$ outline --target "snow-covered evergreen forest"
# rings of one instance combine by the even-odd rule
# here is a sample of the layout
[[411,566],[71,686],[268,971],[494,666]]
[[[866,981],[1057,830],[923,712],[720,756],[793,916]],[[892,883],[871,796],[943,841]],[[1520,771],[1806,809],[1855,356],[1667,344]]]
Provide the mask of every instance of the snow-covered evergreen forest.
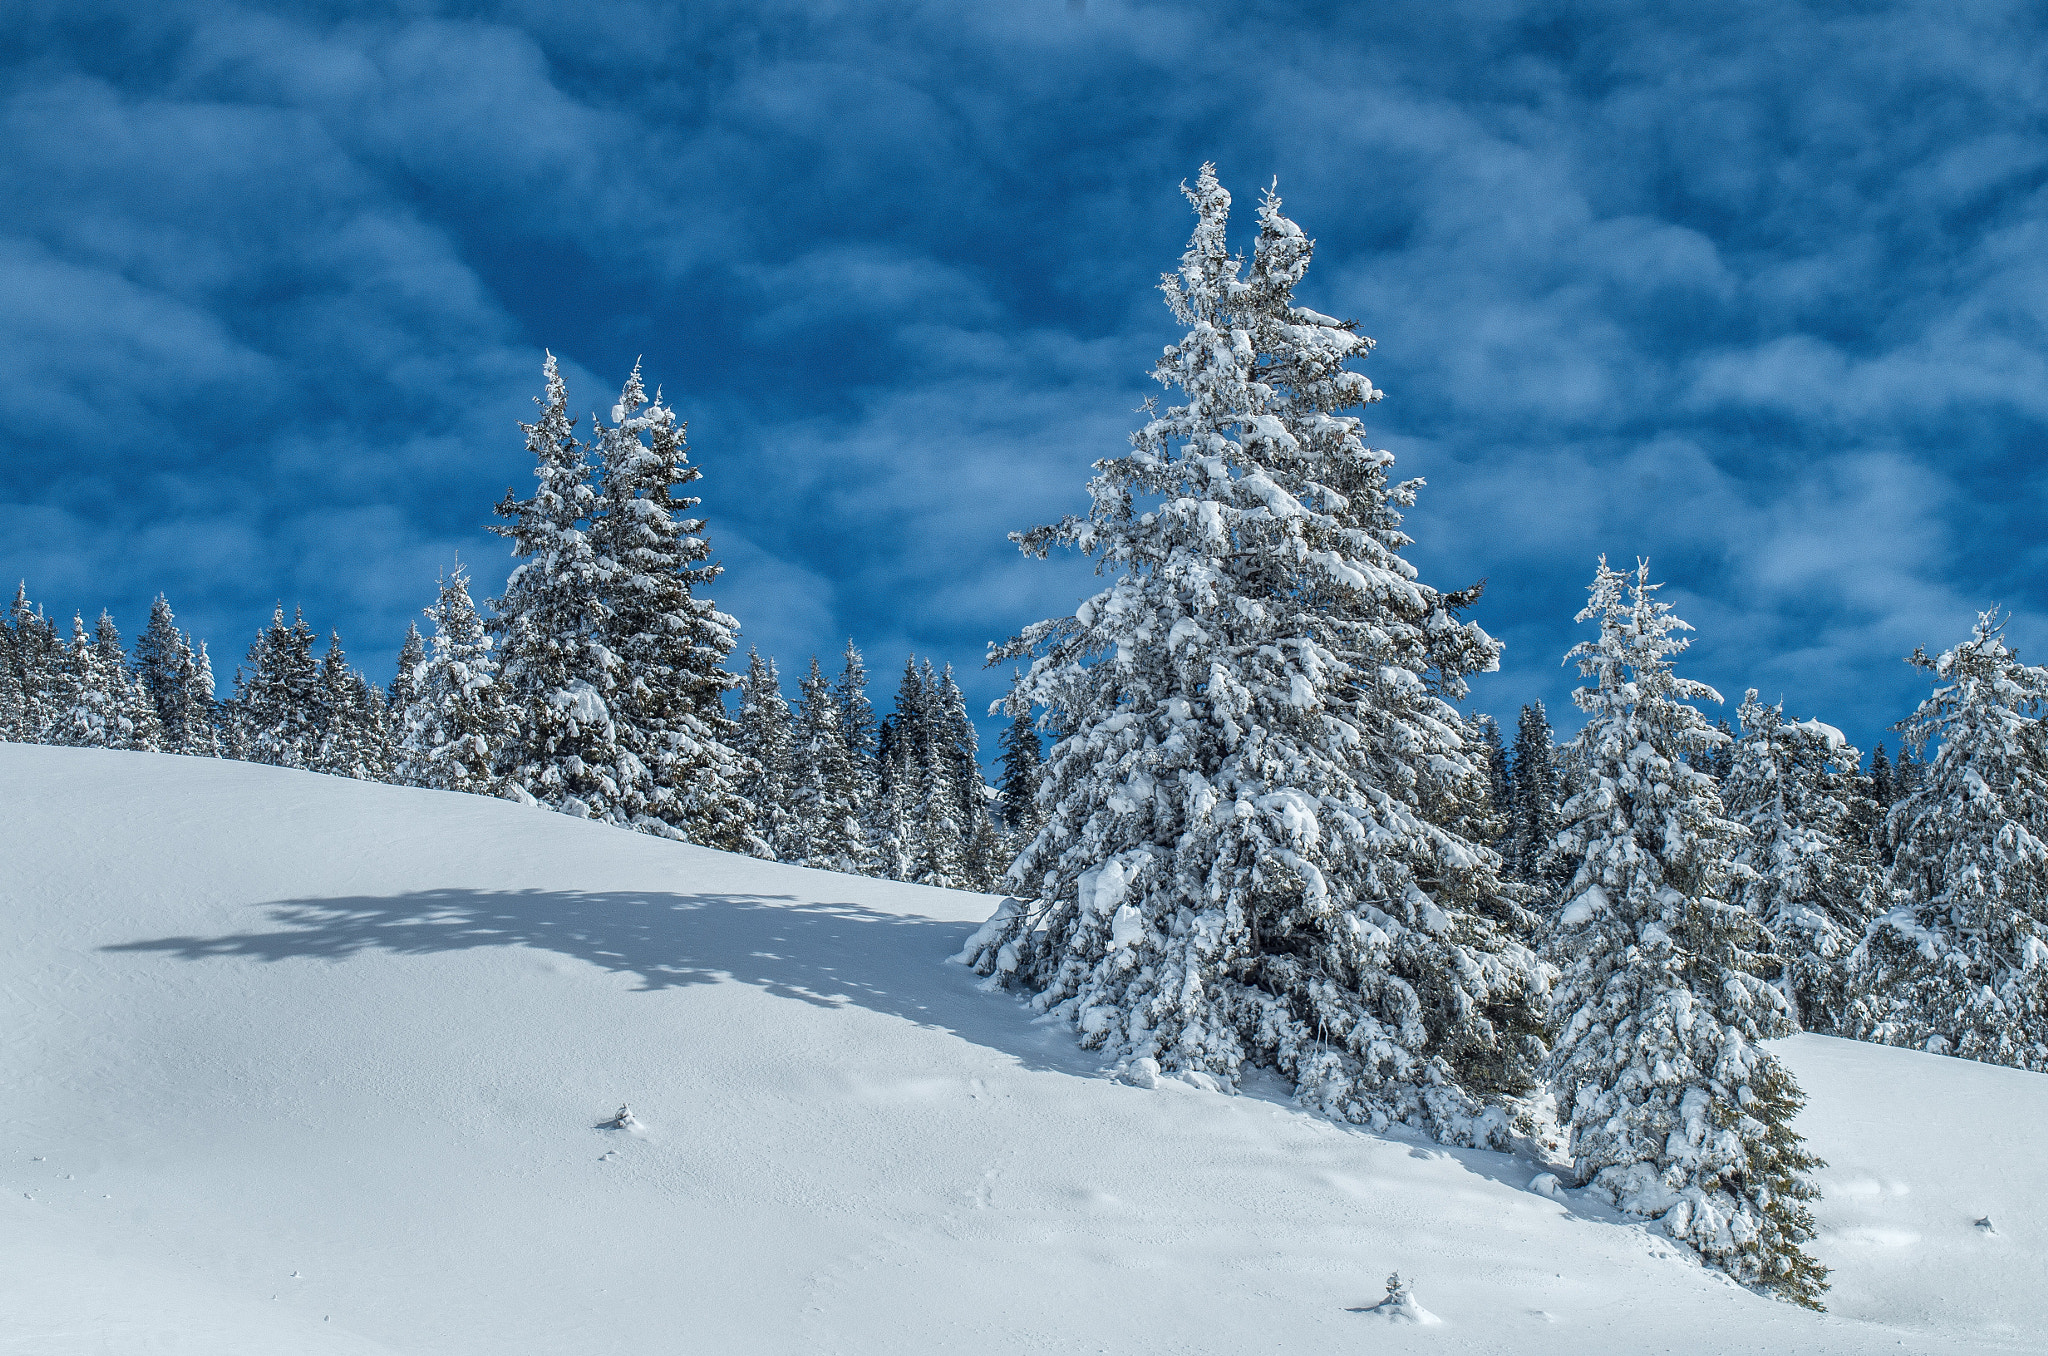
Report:
[[1178,1076],[1232,1089],[1254,1069],[1274,1070],[1328,1116],[1486,1149],[1550,1141],[1588,1185],[1738,1280],[1807,1306],[1822,1304],[1827,1273],[1809,1254],[1812,1157],[1790,1127],[1804,1094],[1765,1042],[1803,1030],[2048,1072],[2048,672],[2013,653],[1995,611],[1910,659],[1927,674],[1928,696],[1868,758],[1816,712],[1748,690],[1727,723],[1721,694],[1683,673],[1687,631],[1644,564],[1590,563],[1576,733],[1560,743],[1540,702],[1500,716],[1470,710],[1467,679],[1515,661],[1475,618],[1481,591],[1422,580],[1401,523],[1422,489],[1369,443],[1358,412],[1381,395],[1357,366],[1373,347],[1356,325],[1302,305],[1314,244],[1267,192],[1248,254],[1230,245],[1231,196],[1207,166],[1186,190],[1197,225],[1164,295],[1181,334],[1154,371],[1164,391],[1124,451],[1096,462],[1087,513],[1015,534],[1027,555],[1075,550],[1101,566],[1101,591],[989,650],[1017,672],[990,760],[951,669],[912,657],[880,715],[860,648],[829,657],[743,654],[743,624],[713,601],[720,573],[682,423],[634,370],[606,411],[581,419],[550,357],[524,438],[533,491],[495,506],[514,563],[494,597],[477,597],[469,563],[449,562],[384,688],[302,615],[279,608],[226,681],[162,596],[131,648],[110,616],[48,618],[21,586],[0,633],[0,739],[221,758],[509,799],[635,831],[808,867],[1007,895],[960,958],[1079,1032],[1129,1082]]

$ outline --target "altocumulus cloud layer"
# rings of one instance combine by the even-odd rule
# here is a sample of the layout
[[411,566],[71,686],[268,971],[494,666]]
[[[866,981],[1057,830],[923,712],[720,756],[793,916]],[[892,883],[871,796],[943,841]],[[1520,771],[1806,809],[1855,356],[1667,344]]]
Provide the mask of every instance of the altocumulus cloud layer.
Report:
[[15,7],[0,107],[9,192],[0,199],[0,568],[62,612],[110,604],[131,634],[159,587],[230,664],[275,601],[302,604],[377,673],[458,550],[488,591],[502,578],[503,547],[478,529],[505,487],[530,483],[517,429],[551,346],[584,409],[605,407],[637,354],[687,417],[726,578],[716,596],[785,667],[858,636],[886,693],[907,648],[952,660],[987,698],[982,647],[1023,621],[1070,608],[1090,582],[1085,565],[1023,562],[1003,534],[1080,507],[1088,462],[1121,446],[1171,320],[1151,290],[1188,228],[1175,185],[1212,157],[1244,206],[1271,176],[1320,249],[1304,300],[1375,335],[1373,437],[1431,483],[1411,521],[1419,564],[1441,585],[1491,580],[1479,617],[1511,646],[1478,702],[1500,712],[1536,695],[1562,707],[1573,678],[1559,666],[1596,552],[1647,556],[1699,633],[1695,670],[1733,697],[1751,683],[1872,743],[1920,690],[1899,655],[1959,638],[1977,607],[2002,603],[2024,655],[2043,656],[2044,314],[2048,314],[2048,13],[2028,4],[1849,6],[1452,3],[1430,6],[931,4],[236,6],[73,3]]

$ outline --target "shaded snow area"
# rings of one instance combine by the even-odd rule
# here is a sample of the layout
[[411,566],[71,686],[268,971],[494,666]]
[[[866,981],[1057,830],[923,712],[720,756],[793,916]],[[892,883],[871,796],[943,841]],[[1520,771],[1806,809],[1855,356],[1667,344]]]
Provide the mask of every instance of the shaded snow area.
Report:
[[[949,962],[994,900],[758,863],[495,801],[182,757],[0,745],[0,1351],[253,1353],[886,1352],[1701,1352],[2048,1351],[2039,1284],[2048,1271],[2048,1078],[1925,1055],[1809,1037],[1782,1046],[1813,1100],[1801,1125],[1826,1160],[1816,1255],[1835,1270],[1831,1313],[1819,1317],[1738,1289],[1518,1158],[1361,1133],[1300,1112],[1276,1086],[1234,1098],[1165,1078],[1149,1089],[1109,1080],[1069,1036]],[[1412,1308],[1386,1305],[1394,1271]]]

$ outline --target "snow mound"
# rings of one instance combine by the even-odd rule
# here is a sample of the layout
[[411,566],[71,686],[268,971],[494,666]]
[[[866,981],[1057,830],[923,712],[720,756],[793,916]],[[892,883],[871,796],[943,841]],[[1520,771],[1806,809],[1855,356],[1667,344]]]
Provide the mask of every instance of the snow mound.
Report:
[[[497,801],[203,759],[0,745],[0,916],[0,1334],[23,1352],[530,1356],[605,1348],[742,1353],[1297,1351],[1357,1342],[1358,1281],[1395,1259],[1425,1278],[1438,1325],[1384,1312],[1372,1349],[1562,1352],[2048,1351],[2036,1292],[2048,1265],[2048,1077],[1806,1036],[1779,1046],[1811,1097],[1800,1126],[1825,1160],[1816,1255],[1834,1270],[1830,1314],[1818,1316],[1739,1290],[1578,1191],[1536,1185],[1555,1164],[1363,1133],[1302,1112],[1271,1079],[1219,1096],[1147,1069],[1115,1076],[1064,1031],[950,962],[998,900],[764,864]],[[603,1127],[625,1094],[644,1134]]]

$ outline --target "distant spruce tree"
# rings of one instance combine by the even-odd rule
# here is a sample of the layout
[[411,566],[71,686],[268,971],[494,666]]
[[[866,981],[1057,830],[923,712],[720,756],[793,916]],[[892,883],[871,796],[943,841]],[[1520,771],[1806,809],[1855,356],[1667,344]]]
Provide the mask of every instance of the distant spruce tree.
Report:
[[1888,885],[1900,903],[1873,923],[1851,962],[1852,1013],[1847,1035],[2048,1073],[2048,763],[2044,708],[2048,708],[2048,669],[2022,664],[2003,639],[2003,620],[1988,610],[1980,615],[1970,639],[1933,659],[1917,649],[1910,661],[1933,677],[1936,688],[1900,728],[1909,745],[1939,747],[1922,775],[1903,747],[1895,771],[1915,770],[1897,780],[1911,787],[1891,809],[1886,829],[1895,849]]
[[103,609],[96,625],[92,647],[100,678],[107,692],[112,717],[105,747],[152,752],[161,751],[164,739],[162,726],[151,697],[129,665],[128,658],[111,614]]
[[1881,740],[1876,746],[1872,758],[1870,778],[1872,795],[1881,808],[1888,809],[1895,800],[1892,773],[1885,744]]
[[[404,750],[409,714],[417,704],[420,678],[427,661],[425,643],[416,623],[408,622],[406,634],[397,659],[396,669],[386,700],[393,747],[393,779],[402,784],[412,784],[413,771]],[[503,752],[508,761],[517,757],[518,745],[516,741]]]
[[[1559,783],[1556,751],[1543,703],[1539,700],[1521,707],[1511,772],[1511,829],[1503,851],[1509,871],[1517,880],[1537,887],[1561,887],[1564,882],[1545,869],[1547,854],[1556,835]],[[1551,889],[1540,890],[1547,898]]]
[[1710,686],[1675,675],[1670,660],[1689,644],[1675,632],[1691,629],[1658,600],[1641,562],[1632,578],[1609,569],[1603,556],[1581,621],[1597,622],[1600,636],[1570,653],[1591,683],[1573,695],[1590,720],[1575,742],[1586,781],[1563,809],[1563,835],[1581,861],[1550,946],[1560,970],[1549,1071],[1569,1127],[1577,1176],[1633,1216],[1658,1218],[1667,1233],[1690,1244],[1708,1264],[1799,1304],[1819,1308],[1826,1273],[1800,1247],[1814,1236],[1807,1172],[1820,1165],[1790,1126],[1804,1099],[1792,1076],[1761,1042],[1795,1030],[1784,997],[1768,981],[1770,939],[1758,921],[1729,898],[1746,832],[1724,814],[1717,781],[1701,766],[1723,738],[1689,702],[1720,699]]
[[201,680],[199,659],[190,637],[176,626],[174,613],[163,594],[155,596],[149,623],[135,646],[135,669],[155,709],[162,734],[163,751],[202,756],[219,756],[220,748],[210,668],[205,682]]
[[924,675],[932,695],[929,710],[933,725],[932,747],[934,758],[943,764],[952,795],[945,832],[948,842],[958,838],[957,856],[950,875],[934,878],[931,883],[978,891],[992,890],[1008,863],[1000,836],[990,814],[991,794],[980,769],[978,735],[966,709],[965,698],[948,664],[935,678],[928,666]]
[[1112,583],[1071,615],[1040,622],[991,652],[991,660],[1033,657],[1007,708],[1042,707],[1061,736],[1047,757],[1046,823],[1012,869],[1011,882],[1036,881],[1032,896],[1005,904],[962,953],[979,973],[1003,976],[1131,1071],[1188,1070],[1233,1086],[1247,1063],[1278,1067],[1308,1106],[1375,1126],[1405,1121],[1449,1142],[1505,1146],[1511,1120],[1502,1102],[1531,1088],[1545,976],[1517,935],[1533,923],[1501,880],[1497,855],[1465,836],[1488,795],[1477,730],[1455,709],[1468,673],[1494,668],[1500,645],[1457,614],[1473,594],[1445,594],[1418,581],[1400,524],[1418,486],[1389,482],[1390,454],[1368,448],[1350,411],[1378,395],[1347,363],[1371,347],[1355,328],[1294,303],[1313,246],[1268,193],[1250,268],[1226,246],[1229,197],[1206,164],[1188,196],[1198,223],[1165,297],[1186,334],[1158,361],[1155,377],[1185,401],[1151,414],[1126,454],[1096,462],[1091,513],[1018,535],[1033,557],[1063,545],[1093,556]]
[[16,644],[11,617],[0,615],[0,741],[21,742],[26,740],[24,726],[27,713],[27,703],[21,675],[16,663]]
[[1803,1030],[1837,1034],[1847,1016],[1847,960],[1879,907],[1883,886],[1861,822],[1871,817],[1860,771],[1861,754],[1835,729],[1817,721],[1787,722],[1781,704],[1764,705],[1752,687],[1739,710],[1742,732],[1733,752],[1732,770],[1721,786],[1728,817],[1749,830],[1735,860],[1748,871],[1734,877],[1732,898],[1763,924],[1783,965],[1776,984]]
[[311,768],[316,762],[320,742],[317,662],[313,656],[314,634],[299,611],[290,626],[285,623],[280,605],[274,613],[271,625],[259,634],[248,655],[247,668],[238,678],[232,716],[239,758],[289,768]]
[[546,359],[540,419],[522,427],[536,463],[536,490],[523,501],[508,493],[495,510],[508,524],[491,529],[511,541],[517,561],[487,627],[499,641],[497,663],[516,715],[516,734],[504,753],[503,777],[542,803],[571,815],[621,822],[619,767],[624,750],[608,703],[617,682],[617,660],[603,642],[610,615],[603,596],[603,570],[585,529],[598,506],[587,449],[575,436],[564,386],[551,353]]
[[847,751],[850,782],[849,802],[862,830],[861,869],[869,873],[875,872],[878,858],[875,848],[874,814],[880,790],[879,747],[880,724],[867,694],[868,677],[863,656],[850,637],[843,653],[841,672],[832,689],[838,708],[841,732]]
[[47,742],[78,747],[155,751],[161,738],[152,706],[128,670],[125,655],[111,617],[103,612],[96,630],[89,633],[81,616],[74,615],[72,641],[62,652],[50,693],[49,709],[56,714],[43,735]]
[[790,815],[795,731],[791,709],[782,691],[775,661],[749,649],[749,669],[740,686],[741,707],[737,723],[737,750],[743,760],[738,791],[754,809],[753,831],[775,860],[791,860],[799,832]]
[[1488,793],[1485,815],[1492,825],[1484,840],[1498,848],[1512,835],[1512,789],[1509,760],[1498,721],[1486,714],[1474,718],[1480,734],[1481,751],[1487,769]]
[[1895,755],[1891,777],[1895,802],[1909,796],[1918,789],[1926,769],[1924,764],[1918,759],[1909,743],[1903,741]]
[[1017,712],[999,737],[1001,775],[999,783],[1001,813],[1004,828],[1020,842],[1035,835],[1042,820],[1036,801],[1043,768],[1043,748],[1035,722],[1028,708]]
[[338,633],[330,633],[330,644],[321,665],[318,701],[320,713],[320,743],[314,769],[328,774],[370,781],[392,780],[389,733],[382,699],[365,677],[350,666]]
[[12,687],[19,692],[16,737],[26,742],[54,742],[69,712],[66,648],[54,626],[28,598],[24,582],[20,584],[10,609],[11,620],[9,653]]
[[1736,741],[1733,728],[1725,718],[1715,721],[1715,730],[1724,737],[1723,742],[1703,752],[1701,756],[1701,768],[1719,781],[1725,781],[1731,775],[1733,767],[1733,752]]
[[790,859],[806,866],[856,873],[866,865],[866,838],[855,806],[853,772],[841,725],[841,709],[815,655],[801,687],[802,697],[794,725],[790,756],[789,813]]
[[408,782],[438,789],[492,795],[504,792],[505,751],[516,737],[518,715],[492,657],[492,640],[474,607],[464,570],[459,564],[441,580],[437,602],[426,612],[433,623],[432,651],[417,675],[413,705],[407,713],[404,752]]

